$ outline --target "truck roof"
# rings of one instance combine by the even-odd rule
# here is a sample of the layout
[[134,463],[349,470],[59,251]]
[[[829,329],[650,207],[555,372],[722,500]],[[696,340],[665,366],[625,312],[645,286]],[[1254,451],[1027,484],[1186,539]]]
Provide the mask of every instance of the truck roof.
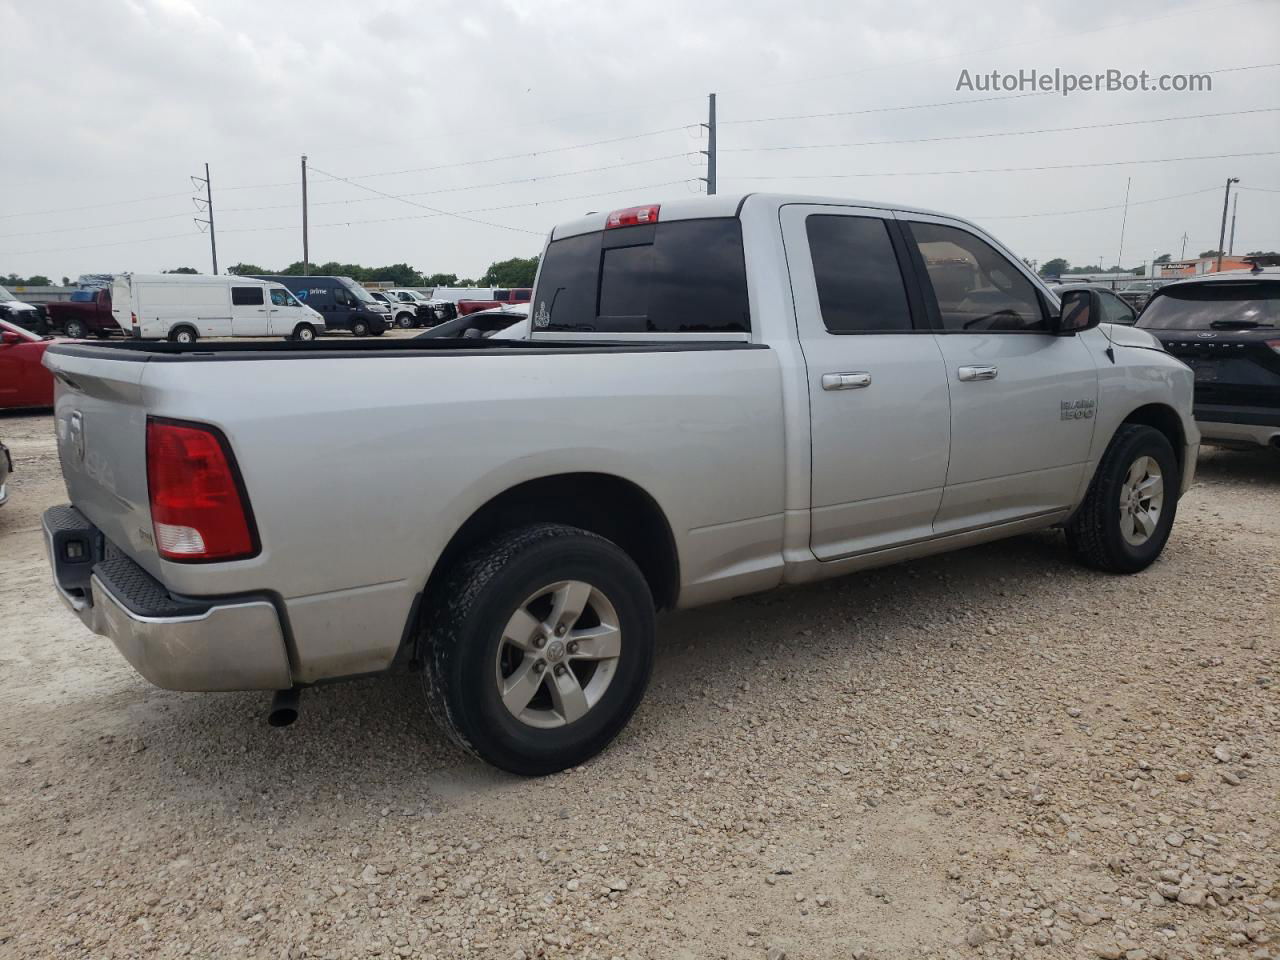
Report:
[[[952,214],[890,202],[815,195],[746,192],[742,193],[725,193],[712,196],[692,196],[660,201],[660,220],[664,221],[737,216],[748,201],[754,206],[760,204],[776,208],[790,204],[804,204],[854,206],[948,217],[952,219],[965,220]],[[556,225],[552,231],[552,238],[557,239],[602,230],[610,211],[599,211]]]

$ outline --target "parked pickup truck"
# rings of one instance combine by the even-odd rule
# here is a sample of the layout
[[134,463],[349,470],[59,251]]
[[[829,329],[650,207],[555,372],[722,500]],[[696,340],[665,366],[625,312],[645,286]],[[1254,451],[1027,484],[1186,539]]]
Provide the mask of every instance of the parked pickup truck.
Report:
[[385,670],[401,659],[425,671],[425,696],[439,721],[477,755],[506,770],[537,775],[582,763],[616,736],[642,698],[654,656],[655,609],[690,607],[1057,526],[1084,564],[1120,574],[1141,571],[1160,555],[1197,461],[1191,371],[1142,329],[1103,325],[1087,294],[1052,295],[1016,256],[969,222],[916,209],[803,197],[716,195],[592,215],[555,227],[543,252],[527,340],[425,338],[350,342],[53,344],[45,361],[58,378],[55,432],[71,503],[46,512],[43,523],[59,594],[92,630],[109,638],[146,679],[173,690],[277,690],[272,722],[295,718],[300,688],[323,681]]
[[70,300],[49,302],[45,306],[49,327],[56,329],[62,329],[68,338],[81,339],[92,334],[102,339],[123,331],[112,314],[111,291],[109,287],[74,291]]
[[529,302],[533,291],[529,288],[517,288],[515,289],[494,289],[492,299],[484,300],[461,299],[456,302],[457,315],[462,316],[481,311],[506,306]]

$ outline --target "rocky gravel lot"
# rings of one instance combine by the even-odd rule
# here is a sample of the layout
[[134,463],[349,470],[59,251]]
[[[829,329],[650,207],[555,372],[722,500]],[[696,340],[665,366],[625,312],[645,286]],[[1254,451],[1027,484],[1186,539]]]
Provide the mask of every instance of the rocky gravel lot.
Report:
[[56,602],[41,551],[39,513],[63,498],[48,416],[0,416],[0,433],[17,460],[10,504],[0,510],[0,958],[246,957],[765,958],[1280,958],[1280,457],[1208,449],[1162,562],[1135,578],[1106,577],[1073,566],[1057,534],[1032,536],[850,578],[664,617],[654,683],[632,725],[607,753],[578,770],[532,782],[499,774],[456,752],[429,720],[413,674],[310,690],[297,726],[268,729],[263,695],[182,695],[152,688]]

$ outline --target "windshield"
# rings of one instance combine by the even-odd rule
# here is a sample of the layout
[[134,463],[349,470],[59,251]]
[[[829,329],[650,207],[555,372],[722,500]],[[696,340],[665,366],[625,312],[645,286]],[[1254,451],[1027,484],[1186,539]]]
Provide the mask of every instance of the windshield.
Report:
[[2,286],[0,286],[0,302],[4,302],[15,301],[16,299],[9,291]]
[[1238,324],[1243,327],[1280,325],[1280,283],[1245,282],[1204,283],[1165,289],[1152,300],[1140,317],[1137,326],[1148,329],[1208,330]]
[[70,302],[90,302],[94,300],[94,292],[89,290],[78,290],[71,293]]
[[16,325],[4,320],[0,320],[0,330],[17,334],[25,340],[34,341],[41,338],[24,329]]
[[342,277],[337,277],[338,281],[352,293],[358,300],[368,303],[377,303],[367,290],[350,278]]

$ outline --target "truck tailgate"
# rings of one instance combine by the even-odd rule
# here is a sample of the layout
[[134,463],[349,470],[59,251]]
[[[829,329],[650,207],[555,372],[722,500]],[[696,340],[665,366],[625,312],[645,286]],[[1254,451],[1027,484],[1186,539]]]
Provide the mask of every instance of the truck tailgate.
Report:
[[106,537],[152,574],[158,575],[159,560],[154,543],[148,497],[146,465],[146,412],[141,383],[148,364],[59,351],[56,347],[46,352],[44,363],[55,375],[55,425],[59,456],[70,500]]

